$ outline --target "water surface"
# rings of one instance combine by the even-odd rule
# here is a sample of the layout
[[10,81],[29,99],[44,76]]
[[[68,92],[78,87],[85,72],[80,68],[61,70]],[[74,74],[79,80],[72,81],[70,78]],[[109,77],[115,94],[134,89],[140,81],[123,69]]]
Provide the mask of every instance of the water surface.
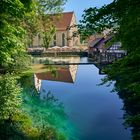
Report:
[[[57,98],[64,106],[65,111],[70,121],[75,127],[76,131],[73,135],[79,140],[130,140],[131,137],[130,130],[126,129],[123,124],[124,122],[123,118],[124,112],[122,109],[123,107],[123,103],[116,93],[112,93],[113,85],[108,87],[105,85],[99,86],[97,85],[101,83],[101,79],[106,75],[99,75],[99,69],[94,65],[80,65],[76,66],[71,66],[70,73],[67,71],[69,68],[64,69],[58,72],[57,78],[51,77],[50,74],[36,75],[40,82],[40,98],[46,97],[48,92],[51,92],[55,98]],[[75,62],[76,61],[85,62],[89,62],[85,56],[84,58],[76,58]],[[73,140],[72,136],[69,140]],[[74,59],[72,57],[72,62]],[[67,75],[71,75],[71,77]]]

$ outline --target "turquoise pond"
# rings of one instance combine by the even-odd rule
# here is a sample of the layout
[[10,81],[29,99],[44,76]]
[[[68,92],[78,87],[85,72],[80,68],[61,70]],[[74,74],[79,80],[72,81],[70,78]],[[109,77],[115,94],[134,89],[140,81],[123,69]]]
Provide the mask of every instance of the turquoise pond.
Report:
[[[125,112],[123,110],[123,102],[115,92],[110,92],[113,90],[114,82],[109,86],[105,85],[99,85],[102,81],[100,80],[106,76],[95,65],[91,64],[89,65],[77,65],[67,66],[54,73],[55,76],[51,76],[50,73],[35,73],[34,75],[35,85],[40,94],[40,99],[44,98],[49,97],[48,93],[50,93],[63,107],[67,119],[69,123],[63,122],[62,120],[63,125],[63,129],[70,129],[70,133],[67,138],[70,140],[78,139],[77,140],[131,140],[131,133],[130,129],[125,129],[123,116]],[[42,63],[46,61],[46,59],[49,61],[51,60],[59,62],[65,61],[66,62],[77,62],[88,63],[88,57],[72,57],[70,58],[41,58],[35,58],[33,63]],[[56,113],[60,115],[59,112]]]

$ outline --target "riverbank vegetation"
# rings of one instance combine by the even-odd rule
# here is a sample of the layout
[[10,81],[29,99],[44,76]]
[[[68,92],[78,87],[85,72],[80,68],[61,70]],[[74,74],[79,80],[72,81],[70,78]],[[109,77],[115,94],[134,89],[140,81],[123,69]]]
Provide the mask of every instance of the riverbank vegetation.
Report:
[[[54,98],[50,92],[49,92],[45,95],[47,96],[40,99],[39,95],[35,89],[33,84],[33,80],[31,76],[27,77],[24,78],[24,80],[20,80],[20,86],[17,82],[17,76],[16,78],[14,74],[6,74],[1,77],[0,82],[0,97],[1,95],[0,102],[0,129],[0,138],[3,139],[11,139],[16,140],[16,139],[20,140],[25,139],[46,139],[51,140],[49,139],[65,140],[70,135],[71,131],[64,127],[70,125],[65,114],[63,105],[62,104],[58,102],[58,100]],[[21,84],[23,88],[21,90]],[[28,80],[28,82],[25,81]]]
[[[51,139],[62,140],[67,138],[64,132],[60,131],[60,127],[58,130],[58,125],[54,124],[49,121],[50,116],[41,116],[47,124],[39,125],[36,124],[38,118],[39,119],[38,124],[42,119],[34,116],[33,112],[34,108],[27,99],[29,95],[25,91],[20,80],[20,76],[17,76],[17,70],[19,74],[19,72],[26,69],[30,65],[31,59],[26,53],[26,47],[31,43],[32,39],[38,32],[42,30],[43,23],[42,22],[42,18],[39,18],[39,14],[42,16],[52,13],[55,14],[55,12],[62,12],[62,7],[66,1],[64,0],[58,0],[54,1],[48,0],[1,0],[0,3],[0,63],[0,74],[1,72],[0,79],[0,139],[12,140],[33,139],[44,139],[49,140]],[[51,103],[44,100],[41,104],[41,100],[38,99],[38,104],[44,105],[44,113],[46,108],[44,104]],[[31,92],[34,100],[36,100],[36,93],[34,89],[34,92]],[[51,109],[56,108],[54,104]],[[45,16],[47,21],[48,16]]]
[[132,132],[133,138],[135,140],[139,140],[140,138],[140,60],[140,42],[139,44],[140,37],[139,32],[140,34],[140,4],[139,0],[113,0],[115,1],[110,4],[106,5],[100,8],[95,8],[97,7],[86,9],[84,12],[80,27],[82,27],[81,29],[81,33],[82,33],[84,37],[91,35],[95,33],[99,33],[103,31],[104,30],[110,29],[110,34],[114,36],[112,43],[116,41],[121,41],[122,45],[122,49],[126,50],[127,52],[127,56],[116,62],[115,62],[106,69],[107,76],[104,80],[104,82],[110,81],[111,80],[115,80],[116,82],[115,86],[115,90],[118,91],[119,97],[123,99],[124,103],[124,109],[126,112],[125,116],[126,124],[128,127],[132,128]]

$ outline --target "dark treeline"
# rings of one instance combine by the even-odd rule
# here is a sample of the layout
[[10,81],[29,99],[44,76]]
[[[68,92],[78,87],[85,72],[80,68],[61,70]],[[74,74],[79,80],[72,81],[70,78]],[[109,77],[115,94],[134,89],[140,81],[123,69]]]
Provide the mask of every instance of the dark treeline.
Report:
[[139,36],[140,30],[140,1],[138,0],[115,0],[110,4],[106,5],[100,8],[95,8],[97,7],[87,9],[84,11],[83,18],[81,21],[80,30],[83,40],[87,36],[91,35],[95,33],[99,33],[103,31],[103,30],[110,29],[110,34],[114,36],[112,40],[111,40],[109,44],[110,44],[116,41],[120,41],[122,44],[122,49],[126,50],[128,54],[127,56],[122,59],[115,62],[111,65],[105,70],[107,74],[106,78],[102,81],[105,82],[112,80],[115,80],[116,82],[115,86],[115,90],[118,91],[119,97],[123,99],[124,103],[124,109],[126,112],[125,116],[125,121],[127,126],[132,128],[132,135],[134,140],[139,140],[140,138],[140,41],[140,34]]

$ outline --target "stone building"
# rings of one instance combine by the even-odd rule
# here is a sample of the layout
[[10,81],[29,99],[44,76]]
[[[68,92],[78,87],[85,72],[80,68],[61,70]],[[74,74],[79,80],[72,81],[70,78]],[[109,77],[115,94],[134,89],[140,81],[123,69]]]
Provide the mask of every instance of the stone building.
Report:
[[[76,46],[80,45],[80,40],[79,35],[77,36],[76,33],[78,29],[76,28],[78,27],[74,25],[78,24],[76,22],[76,18],[74,12],[65,12],[61,14],[59,20],[57,16],[53,15],[52,18],[52,22],[56,29],[56,33],[54,37],[53,38],[50,43],[50,47],[57,46],[61,47],[66,46],[73,47],[71,46]],[[41,38],[38,36],[36,36],[33,41],[33,46],[41,46],[43,42]],[[76,36],[72,36],[75,34]]]

